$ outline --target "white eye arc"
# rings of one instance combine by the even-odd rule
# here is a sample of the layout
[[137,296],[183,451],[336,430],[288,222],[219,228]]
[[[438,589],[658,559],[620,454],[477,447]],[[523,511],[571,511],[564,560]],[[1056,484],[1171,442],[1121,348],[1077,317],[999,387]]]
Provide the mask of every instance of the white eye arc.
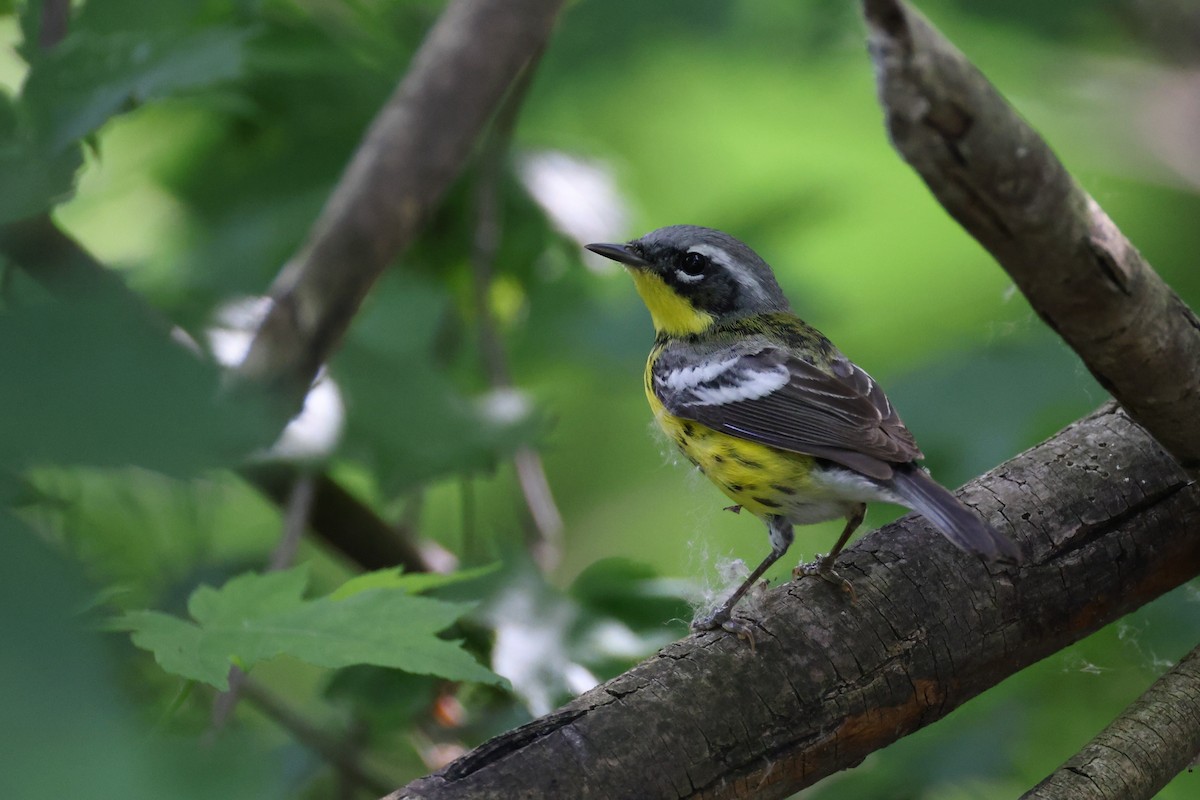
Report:
[[747,267],[737,262],[735,258],[722,248],[708,244],[697,244],[689,248],[689,253],[696,253],[706,258],[712,263],[725,270],[727,274],[731,277],[746,290],[762,301],[768,298],[768,293],[759,280]]
[[702,274],[698,275],[691,274],[679,269],[675,270],[675,277],[681,282],[692,284],[702,281],[706,277]]

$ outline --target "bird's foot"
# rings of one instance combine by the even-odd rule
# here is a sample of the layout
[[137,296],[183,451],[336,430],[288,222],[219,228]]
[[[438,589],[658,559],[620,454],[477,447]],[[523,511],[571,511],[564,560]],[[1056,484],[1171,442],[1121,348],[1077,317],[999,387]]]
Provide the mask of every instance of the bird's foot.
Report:
[[809,577],[817,577],[839,588],[849,596],[852,603],[857,601],[856,593],[851,582],[833,570],[833,559],[827,556],[821,556],[814,561],[797,565],[792,571],[792,577],[797,580]]
[[740,514],[742,507],[740,504],[723,507],[723,510],[731,512],[735,514]]
[[720,629],[733,634],[750,645],[751,650],[756,652],[756,642],[753,631],[753,626],[750,621],[734,617],[729,609],[721,608],[716,611],[691,623],[691,629],[696,632],[710,631]]

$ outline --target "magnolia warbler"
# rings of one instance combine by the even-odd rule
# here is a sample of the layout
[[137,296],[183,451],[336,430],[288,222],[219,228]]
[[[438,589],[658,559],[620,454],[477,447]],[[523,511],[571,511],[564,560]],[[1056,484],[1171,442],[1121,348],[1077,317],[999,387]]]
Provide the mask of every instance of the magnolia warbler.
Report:
[[793,542],[793,526],[845,517],[846,526],[829,555],[794,569],[793,576],[817,575],[850,588],[833,570],[835,558],[864,518],[867,500],[900,504],[925,515],[956,547],[990,561],[1020,562],[1019,547],[983,521],[915,462],[924,457],[881,388],[867,373],[845,357],[824,335],[794,315],[770,267],[744,243],[718,230],[679,225],[661,228],[625,244],[588,244],[587,249],[625,265],[650,312],[656,335],[644,374],[645,391],[657,422],[688,459],[738,505],[766,522],[772,551],[714,612],[692,623],[695,630],[723,628],[745,636],[749,628],[731,615],[735,604]]

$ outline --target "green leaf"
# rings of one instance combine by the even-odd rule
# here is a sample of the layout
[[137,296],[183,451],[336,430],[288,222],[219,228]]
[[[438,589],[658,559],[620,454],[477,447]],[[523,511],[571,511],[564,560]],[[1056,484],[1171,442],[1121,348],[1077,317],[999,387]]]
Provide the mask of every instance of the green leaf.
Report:
[[241,28],[217,26],[193,31],[166,30],[99,33],[85,30],[72,33],[49,54],[33,63],[22,96],[43,146],[54,153],[98,129],[108,118],[132,103],[139,103],[187,90],[194,90],[234,78],[242,73],[245,46],[252,32]]
[[350,339],[331,366],[351,409],[347,424],[345,450],[363,459],[389,491],[398,491],[434,478],[486,469],[540,433],[545,423],[528,399],[516,392],[499,391],[471,400],[458,391],[446,369],[435,358],[433,341],[448,300],[443,290],[417,277],[390,277],[375,290],[372,304],[356,322]]
[[194,622],[153,611],[130,612],[115,620],[116,628],[131,631],[134,644],[152,652],[164,670],[225,690],[231,664],[247,669],[262,661],[285,654],[318,666],[335,668],[358,664],[370,664],[458,680],[497,683],[501,680],[453,643],[435,636],[473,607],[465,603],[451,603],[412,595],[401,588],[373,588],[339,599],[332,596],[306,601],[301,597],[308,578],[304,567],[262,575],[246,574],[233,578],[219,589],[200,587],[190,598],[188,608]]
[[0,409],[0,468],[21,469],[36,465],[71,464],[98,466],[126,466],[132,464],[177,475],[192,475],[203,469],[236,463],[278,433],[277,423],[261,398],[223,393],[219,369],[172,341],[168,331],[150,320],[131,303],[96,292],[82,301],[48,302],[17,307],[0,315]]
[[16,105],[8,95],[0,90],[0,186],[6,187],[0,194],[0,223],[31,216],[46,209],[69,195],[73,188],[75,175],[82,163],[81,147],[73,146],[53,152],[44,149],[34,142],[31,133],[19,115]]
[[650,566],[626,558],[614,557],[596,561],[581,572],[569,589],[569,594],[591,612],[612,617],[636,630],[660,630],[665,621],[691,619],[692,609],[686,600],[687,588],[678,582],[666,579]]
[[401,590],[411,594],[419,594],[438,588],[470,581],[496,572],[500,566],[499,561],[492,564],[448,574],[436,573],[403,573],[401,568],[385,569],[363,574],[350,579],[329,596],[333,599],[343,599],[366,590],[384,588]]
[[[208,748],[165,729],[148,731],[149,706],[134,707],[129,689],[130,666],[96,628],[93,614],[79,611],[90,605],[96,589],[84,575],[87,570],[47,543],[19,520],[0,509],[0,608],[4,609],[3,631],[9,645],[0,649],[0,702],[5,722],[0,728],[0,750],[5,756],[0,778],[0,794],[7,798],[121,798],[125,800],[215,800],[219,798],[281,796],[273,769],[278,746],[255,739],[245,731],[228,731]],[[49,769],[66,757],[72,769]]]

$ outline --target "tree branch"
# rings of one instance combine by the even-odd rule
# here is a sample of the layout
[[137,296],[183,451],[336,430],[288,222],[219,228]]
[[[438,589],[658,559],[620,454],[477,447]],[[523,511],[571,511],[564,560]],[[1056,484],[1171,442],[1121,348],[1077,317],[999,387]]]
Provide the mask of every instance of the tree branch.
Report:
[[265,715],[290,733],[299,743],[318,755],[354,784],[374,792],[388,785],[388,781],[362,760],[361,755],[353,745],[347,743],[350,737],[331,735],[305,718],[255,680],[246,677],[242,690],[248,700]]
[[1024,796],[1021,800],[1149,800],[1175,776],[1193,763],[1200,753],[1200,647],[1196,647],[1084,748]]
[[996,571],[958,552],[912,514],[868,536],[847,551],[838,569],[853,580],[858,599],[854,605],[820,581],[793,583],[765,597],[756,653],[730,634],[708,633],[679,641],[632,670],[574,700],[555,713],[494,739],[445,768],[390,795],[389,800],[541,796],[674,798],[785,797],[939,718],[1004,678],[1081,638],[1200,573],[1200,537],[1177,535],[1200,524],[1200,492],[1161,447],[1122,412],[1110,405],[970,484],[961,492],[965,500],[1028,547],[1032,559],[1017,575]]
[[921,16],[900,0],[864,0],[871,55],[875,65],[879,94],[894,147],[919,174],[949,213],[999,261],[1046,323],[1076,351],[1097,380],[1191,472],[1200,466],[1200,321],[1153,270],[1097,204],[1073,179],[1049,147],[974,66]]
[[43,0],[40,17],[39,46],[46,51],[53,49],[67,34],[70,17],[70,0]]
[[[495,263],[503,231],[501,184],[515,126],[543,50],[534,54],[509,92],[497,115],[483,145],[478,159],[479,171],[474,194],[474,211],[475,219],[472,252],[472,297],[484,370],[493,388],[511,388],[513,383],[502,336],[491,309],[491,296]],[[513,465],[532,524],[529,547],[535,562],[543,572],[548,572],[557,566],[561,558],[563,523],[538,450],[530,445],[522,445],[514,452]]]
[[[0,226],[0,253],[55,295],[80,298],[111,304],[113,314],[125,313],[146,319],[150,327],[172,336],[172,325],[150,307],[115,274],[58,227],[48,214],[28,219]],[[408,571],[429,571],[429,565],[415,542],[415,532],[392,528],[371,509],[326,475],[317,476],[316,494],[310,522],[313,531],[332,548],[367,571],[401,565]],[[279,463],[267,464],[256,463],[244,466],[239,472],[248,482],[283,508],[299,471],[296,467]]]
[[[399,566],[410,572],[426,572],[432,569],[418,545],[416,532],[403,525],[398,529],[390,525],[328,475],[317,475],[315,479],[315,494],[309,524],[320,539],[366,571]],[[251,484],[283,508],[299,470],[294,466],[283,464],[255,464],[243,467],[240,472]]]
[[306,390],[319,365],[328,359],[372,284],[411,241],[461,169],[478,134],[532,54],[538,52],[547,39],[563,0],[453,0],[425,39],[404,79],[376,118],[300,252],[282,270],[270,291],[274,301],[242,367],[243,375],[297,395]]

